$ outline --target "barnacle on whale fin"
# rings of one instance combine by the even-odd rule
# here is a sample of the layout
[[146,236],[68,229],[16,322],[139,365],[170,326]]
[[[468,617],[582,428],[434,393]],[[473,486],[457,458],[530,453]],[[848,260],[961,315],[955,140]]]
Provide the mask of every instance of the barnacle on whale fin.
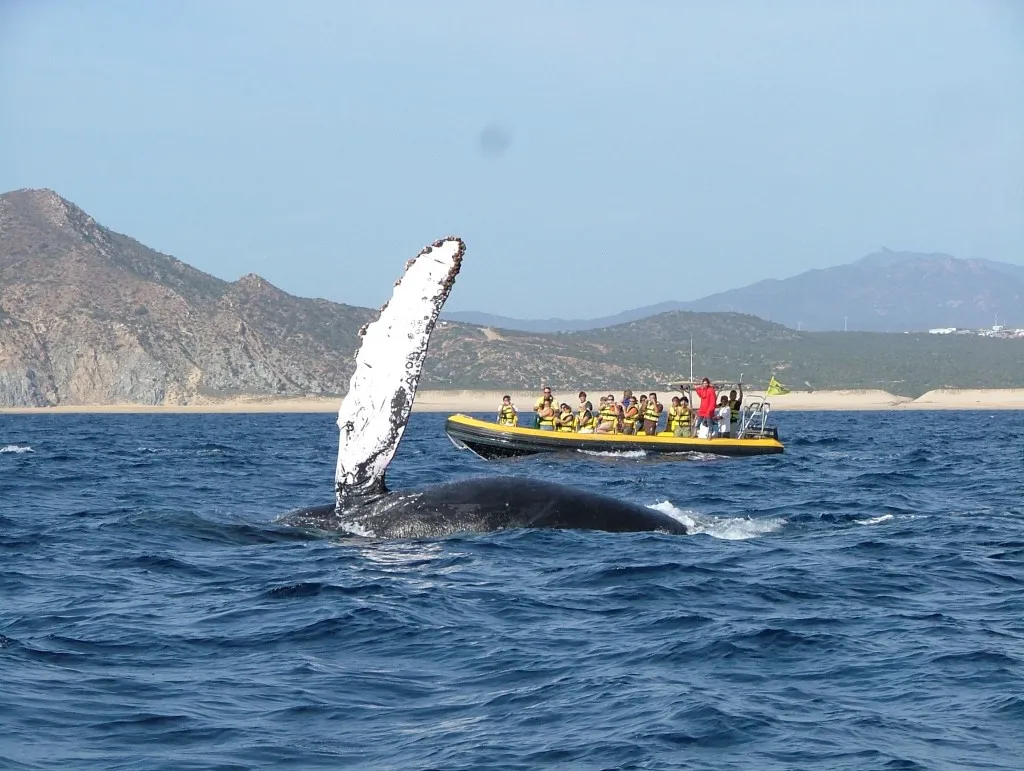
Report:
[[356,368],[338,415],[338,426],[352,424],[353,430],[341,432],[336,477],[338,505],[362,494],[379,494],[383,487],[384,473],[394,454],[408,421],[432,331],[459,272],[466,247],[461,238],[452,235],[423,248],[416,257],[405,264],[405,273],[395,282],[391,299],[383,305],[379,317],[360,330],[361,344],[356,356]]

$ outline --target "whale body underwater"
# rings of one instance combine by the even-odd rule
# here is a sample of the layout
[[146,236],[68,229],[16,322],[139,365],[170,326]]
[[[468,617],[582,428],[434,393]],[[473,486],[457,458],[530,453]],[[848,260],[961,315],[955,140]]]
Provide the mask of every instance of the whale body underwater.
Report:
[[583,529],[617,532],[656,531],[686,535],[686,525],[664,513],[641,505],[565,485],[523,477],[494,476],[471,478],[406,491],[388,491],[384,476],[408,423],[431,333],[461,265],[466,248],[461,238],[449,237],[431,244],[406,264],[406,270],[377,319],[359,331],[362,338],[348,392],[337,415],[340,432],[334,503],[291,511],[277,520],[285,524],[372,538],[431,538],[462,532],[484,532],[513,528]]

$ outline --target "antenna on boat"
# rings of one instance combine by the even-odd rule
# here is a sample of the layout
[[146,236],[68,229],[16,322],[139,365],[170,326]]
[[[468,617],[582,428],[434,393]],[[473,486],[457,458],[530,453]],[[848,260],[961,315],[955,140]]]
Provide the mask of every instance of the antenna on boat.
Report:
[[690,339],[690,373],[689,380],[692,385],[693,381],[693,339],[691,334]]

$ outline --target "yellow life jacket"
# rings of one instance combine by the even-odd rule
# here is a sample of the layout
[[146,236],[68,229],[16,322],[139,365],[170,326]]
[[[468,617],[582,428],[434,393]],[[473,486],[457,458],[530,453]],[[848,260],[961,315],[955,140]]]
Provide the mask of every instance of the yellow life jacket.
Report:
[[669,407],[666,430],[673,431],[678,428],[686,428],[690,427],[691,417],[689,409],[683,406],[677,407]]
[[638,406],[636,402],[631,402],[629,408],[625,411],[623,421],[625,425],[631,427],[635,426],[636,422],[640,418]]
[[610,422],[616,425],[617,421],[617,413],[614,407],[606,406],[600,410],[600,423]]
[[731,400],[729,404],[730,408],[730,422],[733,423],[738,422],[740,417],[740,411],[741,399]]
[[578,428],[580,429],[593,427],[595,422],[593,413],[587,410],[583,410],[578,414],[577,421]]
[[502,405],[499,412],[498,419],[498,423],[502,425],[514,426],[517,425],[517,415],[515,409],[510,405]]
[[566,413],[560,413],[557,422],[557,430],[564,432],[571,432],[575,431],[575,416],[570,412]]
[[539,426],[549,425],[553,427],[555,424],[557,416],[553,413],[551,416],[547,416],[539,415]]
[[660,415],[657,409],[656,403],[649,402],[644,416],[645,420],[649,420],[657,423],[659,419]]

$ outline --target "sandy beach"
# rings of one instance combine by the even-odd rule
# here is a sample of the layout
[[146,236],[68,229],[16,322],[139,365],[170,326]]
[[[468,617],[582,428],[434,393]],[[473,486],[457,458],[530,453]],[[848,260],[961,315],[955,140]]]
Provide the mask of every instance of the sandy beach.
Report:
[[[1024,389],[945,389],[930,391],[916,399],[896,395],[880,390],[796,391],[770,398],[772,409],[779,411],[936,410],[1002,409],[1024,410]],[[148,405],[130,404],[66,405],[47,407],[2,407],[0,413],[15,414],[110,413],[330,413],[337,411],[341,400],[333,397],[316,397],[281,399],[264,399],[252,397],[227,400],[208,400],[186,405]],[[417,394],[413,411],[451,413],[496,413],[504,392],[475,390],[424,390]],[[537,396],[534,392],[509,391],[519,410],[530,411]],[[556,393],[556,398],[577,405],[576,395]],[[748,391],[750,397],[764,392]],[[592,395],[594,401],[601,396],[598,392]]]

